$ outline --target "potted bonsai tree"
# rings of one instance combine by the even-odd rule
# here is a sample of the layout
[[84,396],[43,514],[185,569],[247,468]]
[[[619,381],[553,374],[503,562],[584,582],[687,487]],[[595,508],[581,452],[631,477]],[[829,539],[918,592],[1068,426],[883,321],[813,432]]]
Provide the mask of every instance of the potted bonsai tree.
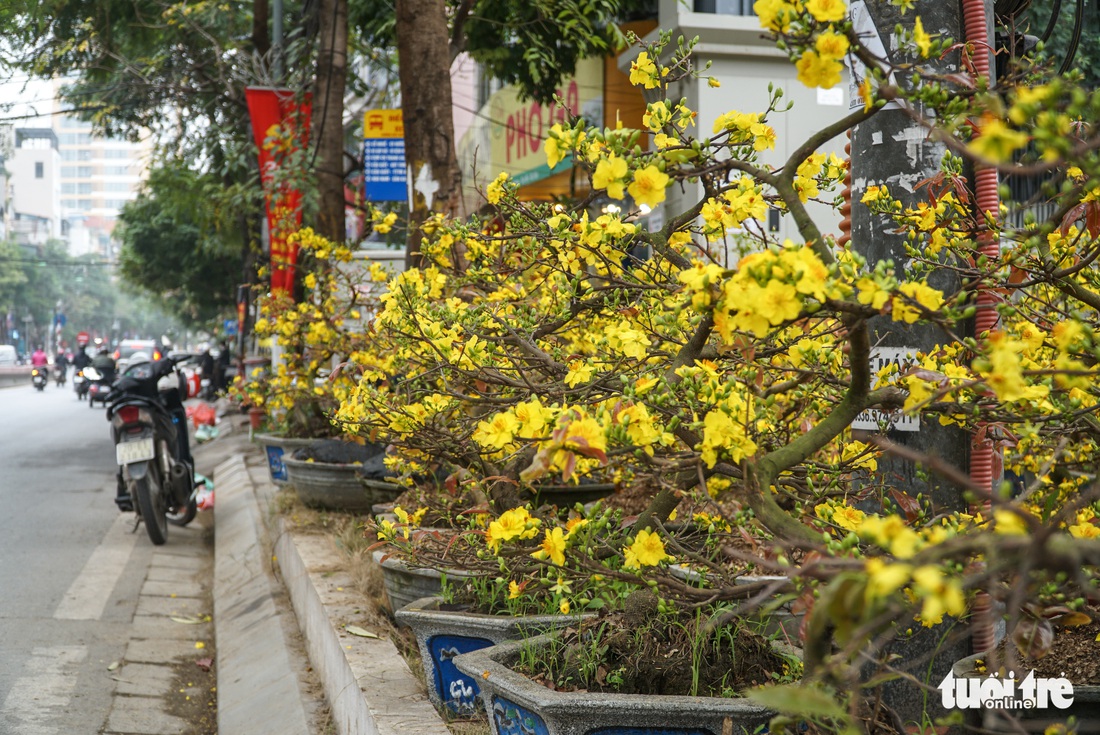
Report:
[[[649,101],[641,128],[601,129],[578,119],[551,127],[546,146],[549,164],[569,153],[591,181],[593,195],[569,207],[518,200],[515,183],[502,174],[485,191],[505,229],[438,217],[420,251],[424,265],[393,277],[357,362],[365,378],[341,400],[337,416],[348,429],[395,447],[395,459],[410,469],[445,462],[486,499],[484,537],[522,507],[544,477],[571,483],[597,472],[646,495],[646,508],[620,523],[630,542],[585,550],[582,579],[633,566],[664,608],[736,603],[707,626],[713,631],[780,592],[798,595],[806,667],[801,680],[751,692],[752,700],[788,718],[828,730],[904,731],[906,724],[879,696],[889,680],[934,689],[928,657],[891,655],[892,647],[927,630],[944,642],[962,625],[985,626],[992,601],[1002,600],[1012,623],[1028,610],[1030,575],[1073,574],[1100,559],[1093,521],[1071,523],[1062,508],[1095,512],[1097,310],[1097,183],[1100,173],[1095,131],[1074,121],[1094,118],[1100,99],[1035,66],[1001,84],[942,74],[926,61],[961,49],[929,35],[918,21],[895,40],[905,59],[877,57],[845,18],[843,2],[757,3],[759,20],[797,64],[807,86],[831,86],[849,53],[864,62],[863,106],[806,140],[784,162],[764,163],[784,107],[776,89],[766,110],[724,112],[698,134],[686,100]],[[874,118],[888,101],[911,111],[945,147],[940,171],[904,197],[894,184],[864,182],[851,203],[906,235],[907,263],[870,259],[817,226],[806,203],[839,188],[847,167],[841,156],[819,149],[845,129]],[[940,458],[890,441],[889,425],[901,413],[966,431],[1027,482],[1018,488],[975,479]],[[1060,172],[1042,192],[1056,215],[1044,222],[1022,216],[1013,227],[985,199],[978,209],[966,163],[1009,168],[1016,153],[1034,170]],[[686,48],[647,47],[630,69],[633,82],[660,97],[693,68]],[[938,345],[872,370],[872,332],[881,324],[924,325],[940,334]],[[714,552],[667,551],[674,512],[713,501]],[[927,493],[900,493],[876,464],[887,462],[969,494],[974,508],[950,507]],[[699,194],[652,232],[638,225],[641,208],[663,205],[674,186]],[[798,238],[782,241],[752,225],[776,208],[797,224]],[[749,593],[735,582],[747,562],[782,579]],[[855,434],[851,423],[870,409],[884,417],[877,431]],[[979,307],[998,318],[966,334]],[[927,725],[943,712],[930,704],[916,719]],[[616,210],[591,207],[599,195],[623,204]],[[1081,601],[1096,597],[1087,578],[1077,584]],[[663,555],[691,564],[677,572]],[[501,694],[489,694],[488,708],[495,713]],[[528,510],[546,529],[551,516]]]

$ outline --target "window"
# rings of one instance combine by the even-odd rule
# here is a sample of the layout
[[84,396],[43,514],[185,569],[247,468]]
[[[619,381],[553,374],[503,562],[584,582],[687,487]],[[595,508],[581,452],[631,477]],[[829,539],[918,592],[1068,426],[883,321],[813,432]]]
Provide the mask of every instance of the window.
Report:
[[754,16],[755,12],[753,8],[754,0],[694,0],[694,12],[703,13],[710,13],[726,15],[747,16]]
[[90,161],[92,158],[92,151],[87,149],[66,149],[61,151],[61,158],[65,161]]
[[103,152],[103,157],[107,159],[130,159],[132,151],[128,149],[108,149]]
[[35,179],[44,179],[44,162],[35,162]]
[[77,194],[77,188],[75,183],[62,183],[61,188],[61,194]]
[[93,174],[93,167],[89,166],[62,166],[62,170],[61,174],[63,178],[90,178]]
[[117,193],[129,193],[132,187],[129,183],[121,182],[108,182],[105,186],[105,191]]
[[89,145],[92,141],[92,137],[90,134],[78,133],[64,133],[58,136],[60,145]]
[[130,168],[127,166],[105,166],[102,172],[106,175],[130,175]]

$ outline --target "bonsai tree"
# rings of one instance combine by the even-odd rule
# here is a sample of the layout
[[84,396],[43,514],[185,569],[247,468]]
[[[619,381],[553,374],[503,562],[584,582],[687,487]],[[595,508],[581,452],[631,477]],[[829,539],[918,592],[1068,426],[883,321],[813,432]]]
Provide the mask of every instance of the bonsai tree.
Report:
[[[858,56],[869,68],[860,90],[866,105],[797,146],[781,166],[764,166],[759,155],[775,145],[774,119],[786,112],[778,89],[766,110],[726,112],[704,132],[682,99],[649,102],[642,130],[555,125],[545,143],[549,164],[569,153],[590,176],[595,195],[572,206],[518,200],[515,183],[502,173],[484,192],[504,229],[479,221],[434,220],[421,247],[426,265],[395,276],[354,360],[364,375],[333,416],[347,429],[393,445],[395,461],[411,473],[429,465],[484,496],[488,519],[474,530],[490,543],[496,569],[519,576],[534,561],[547,577],[591,579],[608,568],[658,590],[668,606],[748,600],[737,613],[775,592],[799,596],[807,671],[800,690],[757,694],[769,705],[832,729],[883,721],[881,700],[863,695],[867,663],[892,676],[905,672],[885,654],[892,640],[968,617],[978,593],[1004,601],[1010,629],[1021,649],[1037,656],[1049,650],[1053,619],[1070,624],[1097,594],[1090,570],[1100,554],[1096,536],[1097,339],[1096,204],[1100,167],[1092,127],[1100,97],[1027,64],[997,81],[966,86],[921,64],[953,48],[951,39],[932,39],[918,22],[896,40],[910,54],[905,87],[889,81],[903,69],[873,55],[846,21],[842,1],[762,2],[756,12],[797,64],[803,84],[833,86],[845,55]],[[806,207],[809,200],[833,202],[847,168],[839,153],[818,150],[845,129],[877,115],[887,100],[926,110],[925,125],[949,146],[939,174],[921,184],[919,201],[897,199],[881,181],[868,186],[852,201],[908,235],[910,266],[870,261],[817,225]],[[849,427],[866,409],[913,415],[990,438],[1025,487],[981,486],[958,468],[872,435],[861,442]],[[627,532],[617,543],[570,543],[566,518],[520,514],[534,484],[551,477],[574,483],[593,476],[646,492],[649,506],[619,526]],[[1054,215],[1010,228],[1005,213],[1035,202],[1008,202],[994,211],[977,210],[968,164],[1050,173],[1041,195]],[[871,373],[869,320],[928,325],[943,335],[940,347]],[[928,496],[894,492],[875,464],[884,451],[970,494],[972,512],[934,505]],[[693,68],[688,44],[670,50],[667,39],[638,53],[630,81],[658,97]],[[703,194],[656,232],[638,227],[632,207],[660,205],[671,187],[698,181]],[[681,504],[708,530],[708,544],[690,548],[669,534],[668,522]],[[776,207],[797,222],[799,238],[782,242],[748,224]],[[996,324],[966,337],[980,294],[998,294]],[[787,579],[764,587],[736,585],[746,562]],[[960,276],[950,291],[930,285],[929,275],[946,269]],[[617,211],[592,211],[596,194],[633,204]],[[719,258],[718,242],[739,252],[735,262]],[[806,687],[826,687],[828,707]]]

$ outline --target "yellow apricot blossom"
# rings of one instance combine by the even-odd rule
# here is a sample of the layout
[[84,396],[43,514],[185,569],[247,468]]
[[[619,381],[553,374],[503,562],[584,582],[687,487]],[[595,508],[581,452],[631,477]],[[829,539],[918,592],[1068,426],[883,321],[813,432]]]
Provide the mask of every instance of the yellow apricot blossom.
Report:
[[650,165],[635,171],[632,183],[628,186],[628,192],[637,204],[653,208],[666,199],[666,190],[669,180],[668,175],[661,171],[654,165]]
[[624,556],[623,567],[627,569],[638,569],[645,566],[655,566],[669,558],[662,539],[656,532],[645,529],[639,531],[633,543],[623,550]]
[[556,527],[552,529],[545,529],[544,534],[544,538],[540,545],[539,549],[531,554],[532,557],[542,560],[550,560],[552,564],[559,566],[563,566],[565,562],[564,554],[566,546],[566,536],[561,527]]

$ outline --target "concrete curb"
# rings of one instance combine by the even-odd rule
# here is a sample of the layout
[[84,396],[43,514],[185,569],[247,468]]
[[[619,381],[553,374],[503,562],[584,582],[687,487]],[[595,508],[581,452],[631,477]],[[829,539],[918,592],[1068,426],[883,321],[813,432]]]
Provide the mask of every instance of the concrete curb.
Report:
[[[243,455],[228,460],[219,471],[228,474],[233,485],[230,511],[236,514],[238,501],[251,503],[250,515],[266,525],[268,538],[274,538],[273,551],[313,668],[323,687],[336,733],[340,735],[449,735],[449,731],[393,643],[387,639],[371,639],[347,634],[344,626],[359,621],[364,600],[354,592],[350,576],[342,568],[342,558],[328,537],[288,532],[283,521],[271,512],[277,488],[268,479],[266,460],[246,469]],[[276,703],[271,694],[239,691],[231,695],[255,698],[255,707],[265,708]],[[251,651],[252,667],[274,668],[281,665],[263,657],[263,647]],[[215,472],[217,483],[216,512],[219,518],[226,512],[222,476]],[[219,718],[223,706],[237,707],[224,691],[219,675]],[[260,730],[239,730],[219,719],[220,733],[256,732]],[[266,547],[254,549],[258,559],[272,558]],[[215,585],[215,622],[219,621],[219,588]],[[217,550],[226,539],[219,522]],[[257,458],[263,457],[262,447],[250,445]],[[235,608],[226,603],[226,614],[230,616]],[[224,655],[219,635],[219,659]],[[234,655],[245,655],[234,646]],[[284,729],[265,732],[291,732]],[[228,705],[220,704],[224,695]]]
[[309,730],[297,676],[293,669],[273,596],[272,584],[265,569],[265,554],[261,539],[261,527],[251,481],[243,455],[234,455],[215,467],[216,490],[215,533],[214,616],[218,663],[218,731],[238,735],[301,735]]

